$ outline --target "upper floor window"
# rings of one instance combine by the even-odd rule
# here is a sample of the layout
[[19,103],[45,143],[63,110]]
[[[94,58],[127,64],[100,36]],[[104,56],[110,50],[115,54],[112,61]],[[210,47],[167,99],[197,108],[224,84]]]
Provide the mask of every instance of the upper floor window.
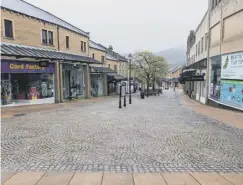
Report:
[[198,45],[196,43],[196,57],[198,54]]
[[69,36],[66,36],[66,48],[69,48]]
[[212,0],[212,9],[214,9],[221,1],[222,0]]
[[84,42],[84,50],[82,51],[86,52],[86,42]]
[[108,68],[111,68],[110,64],[108,64]]
[[47,44],[47,30],[42,29],[42,42],[43,44]]
[[95,58],[95,54],[93,52],[92,54],[92,58],[94,59]]
[[83,53],[83,41],[81,41],[81,50]]
[[204,48],[204,36],[201,40],[201,51],[203,54]]
[[118,72],[117,71],[117,65],[114,65],[114,71]]
[[4,19],[5,34],[5,37],[12,38],[13,38],[13,25],[12,21]]
[[104,63],[105,57],[103,56],[101,56],[101,63]]
[[52,31],[48,31],[48,36],[49,44],[52,45],[53,45],[53,32]]
[[200,47],[200,40],[198,43],[198,57],[200,54],[200,50],[201,52]]

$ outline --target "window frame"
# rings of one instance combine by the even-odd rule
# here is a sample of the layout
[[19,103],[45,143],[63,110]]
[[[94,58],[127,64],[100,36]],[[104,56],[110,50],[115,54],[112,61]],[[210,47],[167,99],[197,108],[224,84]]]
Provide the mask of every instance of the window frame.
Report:
[[66,38],[65,41],[66,45],[65,43],[67,49],[71,48],[70,47],[69,43],[70,39],[69,41],[69,36],[64,37]]
[[101,55],[101,63],[103,64],[105,60],[105,56],[103,55]]
[[[53,46],[54,44],[54,36],[53,31],[49,31],[48,29],[48,44]],[[50,32],[52,36],[51,37],[52,37],[52,41],[50,42]]]
[[[4,33],[4,37],[10,39],[14,39],[14,24],[12,20],[8,19],[4,19]],[[12,36],[7,36],[6,33],[6,23],[5,25],[6,22],[10,22],[11,24],[11,33],[10,31],[11,35]]]
[[198,57],[200,54],[201,48],[200,50],[201,47],[200,46],[201,44],[199,40],[198,45]]
[[[47,45],[48,45],[48,31],[46,29],[42,29],[41,32],[42,37],[42,41],[41,40],[42,44]],[[45,34],[46,39],[45,37],[46,41],[47,42],[43,42],[44,41],[43,37],[44,39],[43,34],[44,32]]]
[[83,43],[85,42],[81,41],[81,50],[83,53]]
[[205,52],[204,51],[204,37],[202,37],[201,42],[201,53]]
[[86,52],[86,42],[84,42],[84,51],[82,52]]

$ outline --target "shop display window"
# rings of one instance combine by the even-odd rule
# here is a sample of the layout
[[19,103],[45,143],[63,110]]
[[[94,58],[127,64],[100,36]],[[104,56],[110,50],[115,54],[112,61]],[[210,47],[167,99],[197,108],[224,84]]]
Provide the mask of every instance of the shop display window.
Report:
[[219,100],[220,96],[221,80],[221,59],[222,58],[218,57],[214,59],[212,59],[211,63],[212,63],[211,67],[211,71],[210,88],[210,98],[217,100]]
[[53,74],[43,73],[45,74],[35,73],[14,73],[10,74],[2,74],[1,84],[2,100],[2,105],[9,104],[15,101],[28,100],[35,100],[49,98],[54,97],[54,87]]

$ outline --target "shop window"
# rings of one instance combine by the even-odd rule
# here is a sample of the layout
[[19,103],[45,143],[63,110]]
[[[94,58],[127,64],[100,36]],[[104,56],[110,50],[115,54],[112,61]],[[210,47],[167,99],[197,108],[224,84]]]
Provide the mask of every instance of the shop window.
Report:
[[42,42],[43,44],[47,44],[47,30],[42,29]]
[[[9,80],[5,80],[1,79],[2,89],[2,104],[19,103],[29,103],[28,101],[32,100],[47,99],[44,101],[49,101],[48,98],[50,98],[54,97],[54,81],[53,74],[45,73],[46,74],[36,73],[11,73],[10,76]],[[6,74],[4,75],[8,75],[10,74]],[[54,100],[49,100],[52,101]]]
[[5,37],[12,38],[13,38],[13,25],[12,21],[4,19],[5,33]]
[[84,42],[84,52],[86,52],[86,42]]
[[216,58],[212,58],[211,63],[212,64],[211,68],[211,72],[210,87],[210,98],[217,100],[219,100],[220,95],[220,91],[221,85],[220,87],[221,77],[221,58],[219,57],[214,57]]
[[48,31],[48,35],[49,45],[53,45],[53,32],[52,31]]
[[66,48],[69,48],[69,36],[66,36]]
[[81,51],[83,52],[84,51],[84,47],[82,46],[84,46],[84,42],[82,40],[81,43]]

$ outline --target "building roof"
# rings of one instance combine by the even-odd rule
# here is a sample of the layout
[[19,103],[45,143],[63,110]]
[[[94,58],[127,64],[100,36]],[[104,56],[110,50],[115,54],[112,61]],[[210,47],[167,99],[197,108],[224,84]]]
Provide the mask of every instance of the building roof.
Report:
[[102,73],[114,73],[116,72],[111,69],[107,67],[92,67],[90,68],[94,69],[94,71]]
[[73,31],[85,36],[89,37],[89,33],[82,30],[72,25],[67,22],[48,12],[29,3],[22,0],[2,0],[1,3],[1,7],[23,14],[39,19],[45,21],[58,25]]
[[113,79],[119,81],[124,80],[128,79],[127,78],[123,76],[116,73],[108,73],[107,75]]
[[118,61],[118,59],[117,59],[111,55],[107,53],[106,58],[106,59],[116,61]]
[[42,48],[32,47],[21,45],[5,43],[1,43],[1,56],[11,56],[19,58],[30,58],[39,59],[58,60],[71,61],[97,64],[100,64],[100,62],[90,57],[79,55],[68,53],[52,50]]
[[89,46],[92,48],[106,52],[106,49],[99,44],[96,43],[90,40],[89,42]]
[[182,64],[181,66],[170,69],[170,72],[173,73],[177,71],[178,70],[182,69],[184,66]]
[[124,62],[128,62],[128,59],[127,58],[122,56],[119,54],[118,55],[118,60]]

